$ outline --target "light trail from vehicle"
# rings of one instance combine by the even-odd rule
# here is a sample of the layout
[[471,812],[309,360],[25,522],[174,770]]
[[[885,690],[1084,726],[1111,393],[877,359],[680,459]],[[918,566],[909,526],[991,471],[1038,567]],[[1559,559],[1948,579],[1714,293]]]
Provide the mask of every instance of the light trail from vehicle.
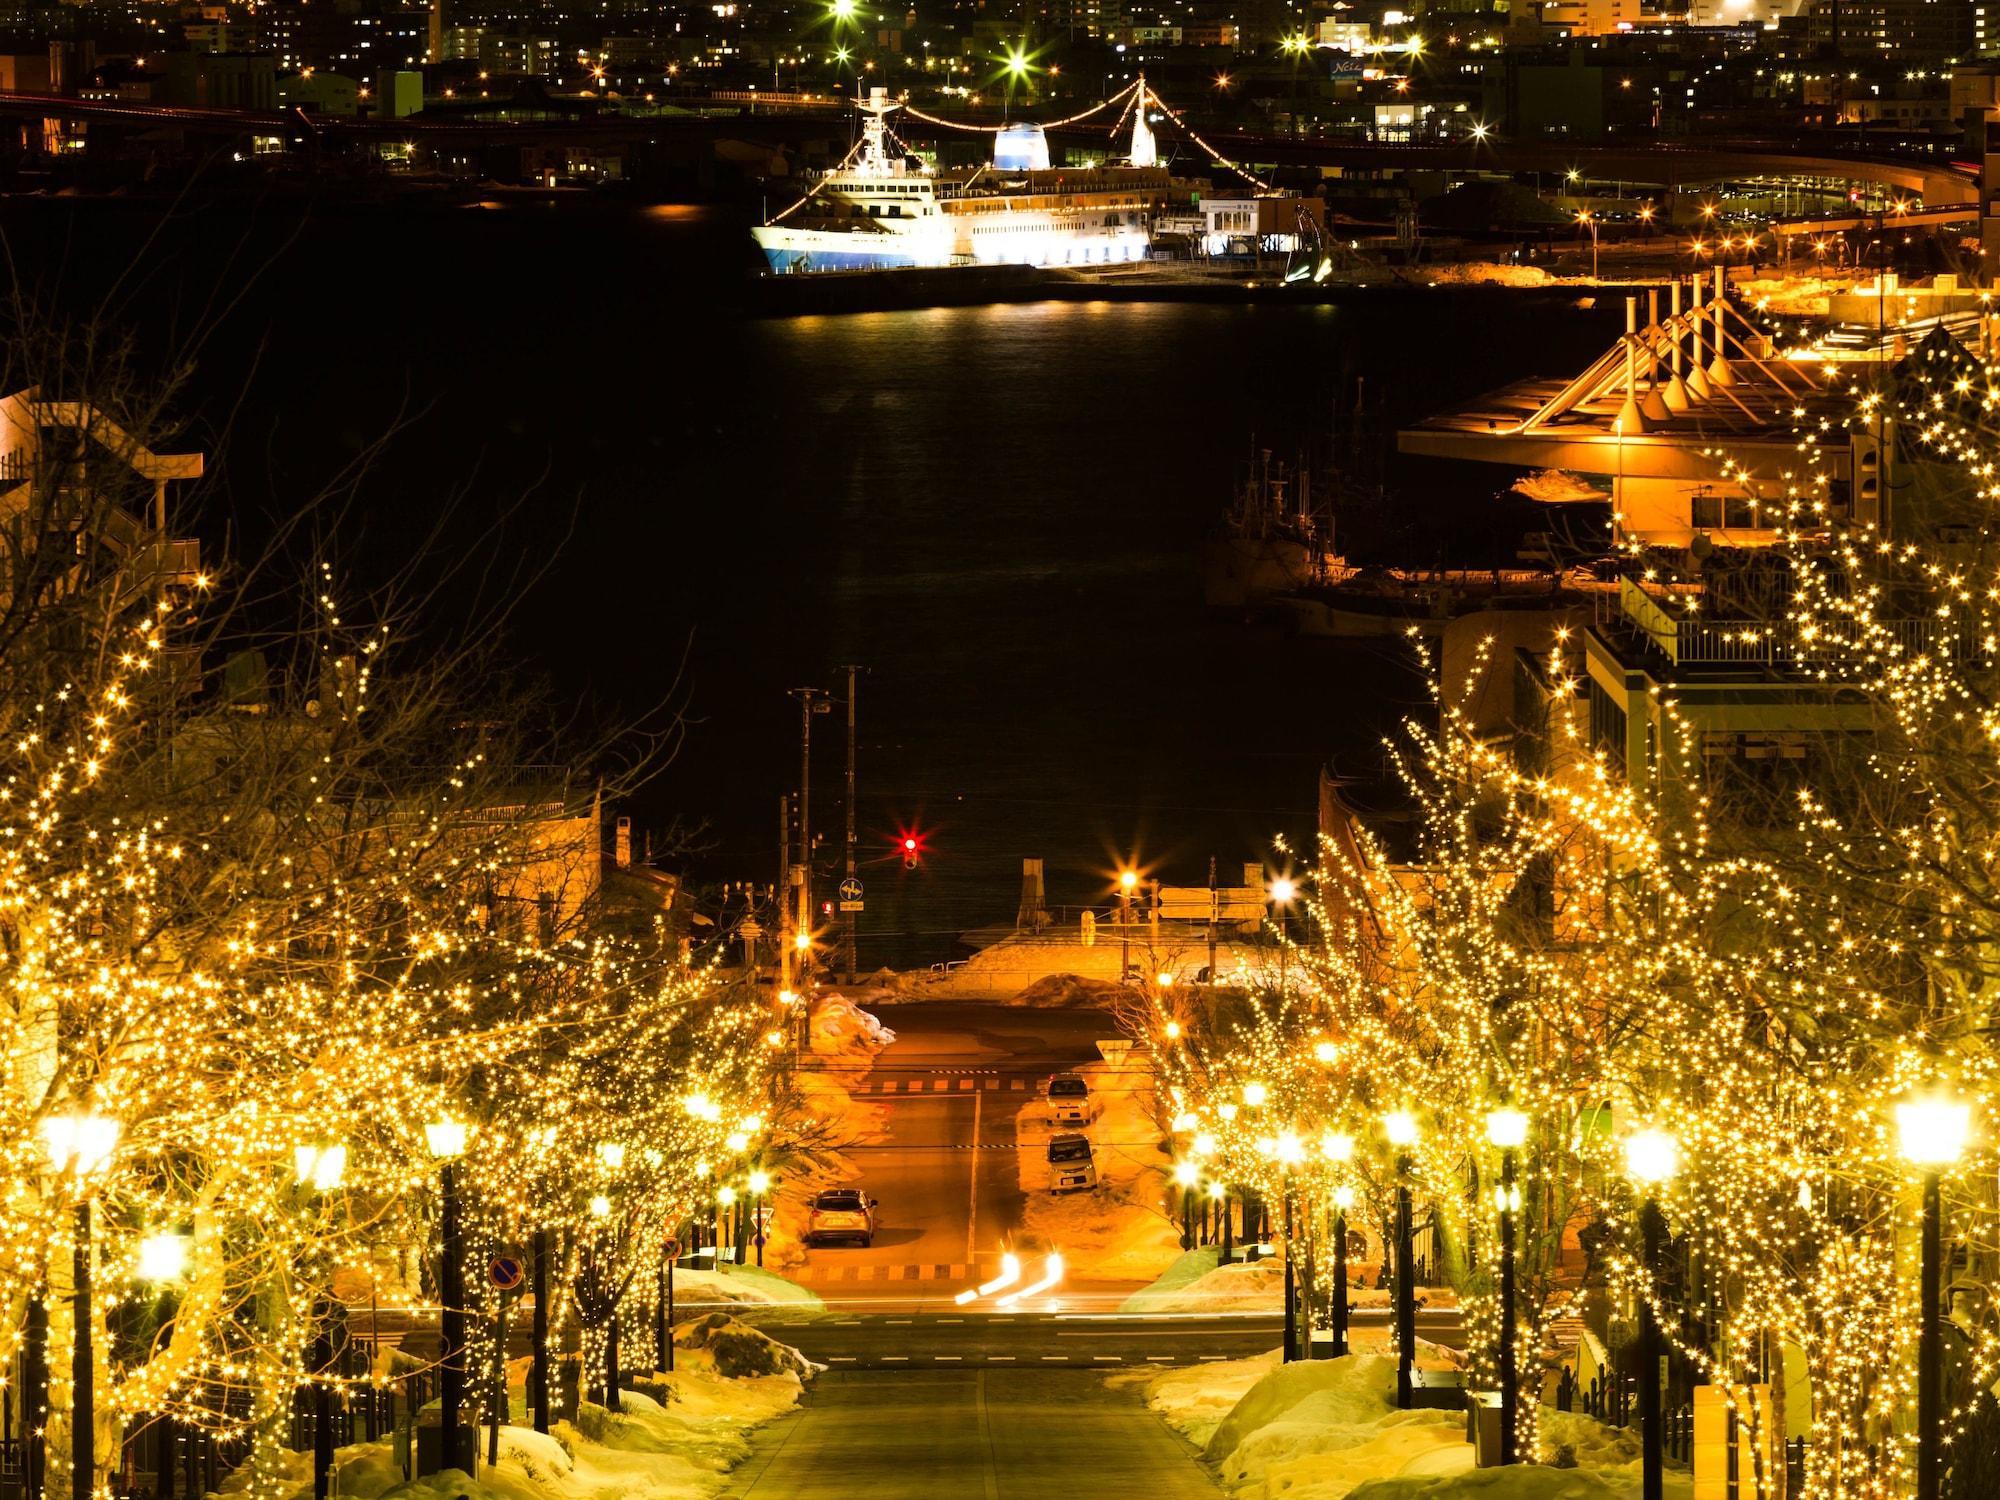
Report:
[[955,1304],[961,1306],[1004,1289],[1020,1279],[1021,1269],[1018,1257],[1012,1253],[1003,1253],[1000,1274],[977,1287],[960,1292],[954,1299]]

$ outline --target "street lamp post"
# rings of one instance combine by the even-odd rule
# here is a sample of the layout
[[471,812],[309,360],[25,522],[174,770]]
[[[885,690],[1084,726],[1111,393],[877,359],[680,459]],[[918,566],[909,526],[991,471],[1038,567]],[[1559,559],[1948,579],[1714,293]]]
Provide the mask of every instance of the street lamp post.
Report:
[[1596,281],[1599,276],[1599,241],[1597,220],[1589,210],[1582,210],[1577,213],[1576,222],[1581,226],[1587,227],[1590,234],[1592,250],[1592,280]]
[[1501,1182],[1496,1195],[1499,1221],[1501,1326],[1498,1360],[1501,1406],[1499,1445],[1500,1464],[1509,1465],[1518,1462],[1517,1433],[1519,1394],[1517,1347],[1517,1215],[1520,1197],[1516,1179],[1516,1153],[1526,1139],[1528,1118],[1518,1110],[1502,1107],[1487,1116],[1488,1141],[1501,1150]]
[[1284,1330],[1282,1362],[1290,1362],[1299,1359],[1298,1306],[1298,1289],[1294,1263],[1293,1193],[1289,1170],[1281,1167],[1281,1186],[1284,1241]]
[[747,1184],[752,1197],[752,1217],[756,1256],[756,1264],[761,1268],[764,1262],[764,1247],[765,1243],[763,1202],[770,1185],[770,1177],[764,1170],[752,1170],[748,1175]]
[[1334,1244],[1334,1292],[1330,1312],[1332,1357],[1343,1357],[1347,1352],[1349,1298],[1346,1215],[1354,1200],[1353,1189],[1343,1185],[1334,1190],[1333,1200],[1336,1211],[1333,1228]]
[[1284,994],[1288,984],[1288,957],[1287,926],[1288,908],[1296,894],[1296,885],[1289,877],[1279,876],[1271,882],[1268,893],[1274,910],[1274,919],[1279,935],[1280,961],[1280,995]]
[[93,1310],[92,1210],[87,1181],[109,1158],[121,1133],[118,1121],[93,1113],[44,1119],[42,1132],[50,1163],[57,1173],[70,1177],[75,1191],[73,1265],[73,1342],[71,1415],[73,1500],[90,1500],[96,1491]]
[[[620,1336],[619,1313],[620,1291],[618,1277],[598,1260],[598,1251],[602,1243],[594,1234],[591,1262],[593,1277],[609,1307],[605,1325],[604,1365],[602,1386],[606,1411],[621,1411],[620,1378]],[[603,1222],[611,1217],[613,1206],[608,1195],[601,1193],[592,1197],[587,1206],[592,1220]]]
[[460,1208],[454,1163],[466,1149],[467,1126],[445,1117],[425,1126],[426,1143],[440,1173],[440,1452],[440,1469],[456,1467],[460,1452],[460,1419],[465,1387],[465,1299],[460,1228]]
[[1395,1110],[1384,1117],[1384,1134],[1396,1151],[1397,1186],[1395,1232],[1397,1253],[1395,1323],[1398,1346],[1397,1399],[1399,1409],[1410,1410],[1413,1404],[1415,1324],[1413,1217],[1410,1181],[1411,1153],[1419,1137],[1415,1117],[1406,1110]]
[[532,1238],[532,1268],[534,1307],[532,1326],[532,1352],[531,1391],[533,1428],[539,1433],[546,1434],[550,1431],[551,1413],[548,1304],[550,1291],[549,1270],[549,1230],[537,1227]]
[[1943,1360],[1941,1316],[1942,1247],[1940,1182],[1942,1170],[1958,1162],[1969,1133],[1970,1111],[1967,1104],[1947,1097],[1903,1101],[1896,1109],[1900,1150],[1906,1161],[1923,1169],[1919,1320],[1916,1500],[1938,1500],[1940,1492]]
[[[334,1396],[328,1369],[332,1362],[332,1347],[322,1314],[311,1354],[316,1380],[313,1392],[314,1424],[314,1500],[327,1500],[334,1457]],[[304,1145],[294,1148],[295,1180],[303,1191],[331,1191],[338,1187],[344,1174],[346,1147],[339,1145],[320,1146]]]
[[1192,1161],[1184,1161],[1177,1164],[1174,1170],[1174,1180],[1179,1189],[1181,1204],[1181,1250],[1186,1251],[1194,1248],[1194,1226],[1193,1211],[1196,1187],[1199,1177],[1199,1167]]
[[1642,1500],[1662,1500],[1664,1475],[1663,1407],[1661,1373],[1663,1354],[1661,1333],[1653,1305],[1654,1286],[1662,1227],[1657,1191],[1677,1173],[1679,1144],[1673,1134],[1649,1128],[1627,1138],[1624,1144],[1627,1175],[1645,1190],[1639,1207],[1643,1287],[1639,1303],[1639,1401],[1641,1417]]
[[1138,876],[1135,870],[1127,869],[1119,874],[1121,950],[1121,966],[1120,983],[1124,982],[1130,971],[1129,951],[1132,896],[1138,881]]

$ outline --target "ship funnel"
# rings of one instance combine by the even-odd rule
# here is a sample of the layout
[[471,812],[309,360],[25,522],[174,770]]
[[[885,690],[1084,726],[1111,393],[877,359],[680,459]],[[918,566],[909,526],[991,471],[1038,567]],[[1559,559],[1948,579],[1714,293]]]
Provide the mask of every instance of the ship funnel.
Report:
[[1029,124],[1008,125],[996,134],[992,165],[1000,171],[1042,171],[1050,168],[1050,153],[1045,133],[1041,125]]

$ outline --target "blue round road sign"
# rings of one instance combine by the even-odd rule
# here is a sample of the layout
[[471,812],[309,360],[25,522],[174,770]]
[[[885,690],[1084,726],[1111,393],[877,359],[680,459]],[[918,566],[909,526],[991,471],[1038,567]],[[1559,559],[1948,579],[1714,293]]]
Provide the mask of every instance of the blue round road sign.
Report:
[[490,1260],[488,1270],[492,1285],[498,1290],[507,1291],[517,1289],[524,1281],[524,1268],[519,1258],[499,1254]]

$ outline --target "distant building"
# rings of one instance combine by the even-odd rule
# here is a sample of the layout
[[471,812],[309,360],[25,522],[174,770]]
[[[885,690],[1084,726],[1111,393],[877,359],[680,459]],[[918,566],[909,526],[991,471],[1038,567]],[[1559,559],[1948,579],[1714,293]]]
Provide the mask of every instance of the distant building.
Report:
[[275,59],[267,55],[242,53],[220,54],[177,52],[162,55],[151,96],[155,102],[173,106],[272,112],[278,108]]
[[281,76],[277,82],[279,101],[283,107],[301,109],[316,115],[346,117],[356,116],[359,107],[360,85],[356,79],[329,71],[315,70],[309,73],[292,73]]
[[1846,57],[1943,58],[1961,56],[1974,46],[1976,0],[1812,0],[1807,13],[1809,39],[1815,46],[1828,47]]

